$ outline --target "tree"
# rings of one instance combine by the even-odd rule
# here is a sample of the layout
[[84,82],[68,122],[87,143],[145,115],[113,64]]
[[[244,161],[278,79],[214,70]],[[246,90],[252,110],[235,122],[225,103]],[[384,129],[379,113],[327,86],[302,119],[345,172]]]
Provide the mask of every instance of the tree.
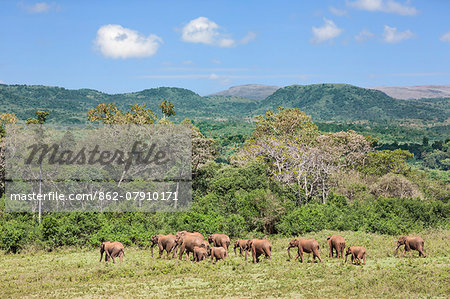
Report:
[[28,118],[26,122],[26,124],[44,124],[46,121],[46,119],[49,114],[49,112],[37,110],[35,113],[36,113],[36,117],[34,118]]
[[153,124],[157,120],[157,116],[153,112],[152,110],[145,107],[145,104],[140,105],[136,104],[131,107],[130,110],[124,113],[117,107],[115,103],[105,104],[107,103],[102,103],[93,108],[88,111],[88,120],[92,122],[97,122],[107,124],[135,124],[139,125],[146,124]]
[[411,159],[415,156],[408,151],[399,149],[393,150],[395,151],[385,150],[369,153],[365,161],[365,164],[359,168],[361,172],[370,175],[374,175],[381,176],[385,175],[389,173],[400,174],[405,174],[409,169],[406,161]]
[[321,202],[325,202],[328,196],[330,187],[330,176],[335,172],[343,168],[353,168],[363,164],[367,153],[372,150],[371,144],[372,140],[360,135],[353,131],[327,134],[321,135],[316,126],[306,114],[297,109],[288,109],[278,108],[278,113],[268,110],[265,115],[257,117],[256,128],[251,139],[247,141],[234,159],[235,163],[245,163],[251,160],[256,160],[267,164],[270,177],[285,184],[291,188],[297,196],[299,203],[308,201],[314,198],[321,198]]
[[[49,114],[49,112],[37,110],[35,113],[36,113],[36,117],[34,118],[28,118],[26,122],[27,125],[43,125],[46,121],[47,117]],[[44,132],[42,126],[36,126],[35,129],[37,137],[39,143],[41,143],[44,137]],[[39,193],[37,194],[41,194],[42,190],[42,162],[41,160],[39,167]],[[40,199],[38,202],[38,220],[39,224],[41,223],[42,209],[42,203]]]
[[3,113],[1,114],[0,115],[0,198],[4,193],[5,189],[5,159],[4,152],[5,148],[4,143],[4,138],[6,133],[5,126],[9,124],[15,124],[17,121],[17,117],[12,113]]
[[166,100],[163,100],[159,105],[159,106],[162,110],[162,112],[166,117],[175,116],[176,114],[173,103],[170,102]]

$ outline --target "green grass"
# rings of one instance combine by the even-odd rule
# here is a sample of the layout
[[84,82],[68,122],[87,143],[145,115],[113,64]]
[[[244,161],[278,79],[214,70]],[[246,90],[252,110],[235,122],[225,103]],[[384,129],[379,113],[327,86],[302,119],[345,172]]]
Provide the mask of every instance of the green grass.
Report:
[[358,232],[340,232],[346,239],[346,245],[358,245],[365,246],[367,250],[367,265],[358,266],[328,257],[328,247],[326,243],[326,236],[337,232],[323,231],[302,236],[316,238],[321,246],[320,254],[325,263],[311,263],[311,256],[305,255],[307,263],[301,263],[287,260],[286,246],[291,238],[273,238],[272,261],[262,259],[261,263],[255,265],[251,263],[251,259],[246,263],[243,258],[235,256],[231,249],[229,259],[212,265],[209,261],[194,264],[185,260],[181,261],[152,258],[149,250],[126,248],[123,264],[111,264],[99,263],[99,253],[97,249],[67,249],[51,252],[24,252],[20,254],[0,254],[0,283],[1,297],[104,297],[108,296],[121,297],[153,296],[158,297],[332,297],[450,297],[450,230],[431,230],[419,233],[425,241],[425,250],[429,257],[419,259],[417,251],[405,257],[394,257],[396,237]]

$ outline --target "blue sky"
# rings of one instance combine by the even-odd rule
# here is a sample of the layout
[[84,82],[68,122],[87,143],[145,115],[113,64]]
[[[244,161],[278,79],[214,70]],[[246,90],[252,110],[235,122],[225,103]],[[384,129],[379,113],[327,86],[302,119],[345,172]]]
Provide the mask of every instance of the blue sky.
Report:
[[450,84],[450,1],[439,0],[340,0],[318,1],[65,1],[45,2],[0,0],[0,83],[13,84],[35,84],[57,86],[73,89],[90,88],[110,93],[128,92],[163,86],[184,87],[203,95],[225,89],[231,86],[251,83],[277,85],[324,83],[348,83],[363,87],[438,84]]

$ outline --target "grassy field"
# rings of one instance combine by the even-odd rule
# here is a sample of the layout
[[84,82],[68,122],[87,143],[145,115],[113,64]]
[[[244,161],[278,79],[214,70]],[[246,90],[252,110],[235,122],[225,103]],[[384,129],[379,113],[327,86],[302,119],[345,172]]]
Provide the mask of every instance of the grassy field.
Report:
[[[307,254],[305,263],[288,261],[286,249],[289,238],[272,238],[272,261],[265,260],[255,265],[251,263],[251,259],[246,263],[242,257],[236,257],[231,249],[229,259],[212,265],[209,261],[194,264],[185,260],[171,260],[152,258],[149,250],[126,248],[123,264],[111,264],[99,263],[99,251],[95,249],[66,249],[55,252],[24,252],[20,254],[0,254],[0,297],[111,297],[260,297],[312,297],[316,298],[331,297],[450,297],[450,230],[431,230],[420,233],[425,241],[425,250],[429,257],[420,259],[417,252],[401,257],[394,256],[396,238],[392,236],[380,235],[357,232],[340,232],[346,239],[346,245],[358,245],[365,246],[367,250],[367,265],[358,266],[328,257],[327,235],[337,232],[323,231],[302,236],[316,238],[321,246],[320,253],[324,263],[311,263],[311,256]],[[296,253],[293,247],[291,253]]]

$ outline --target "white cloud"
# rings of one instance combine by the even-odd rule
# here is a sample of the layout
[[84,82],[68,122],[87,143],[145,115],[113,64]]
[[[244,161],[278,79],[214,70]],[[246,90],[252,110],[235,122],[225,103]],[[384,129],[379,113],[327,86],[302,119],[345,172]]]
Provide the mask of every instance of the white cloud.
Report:
[[241,39],[240,42],[242,44],[246,44],[256,39],[257,35],[255,32],[248,32],[248,34]]
[[383,32],[384,41],[388,43],[397,43],[411,38],[415,35],[409,30],[407,30],[403,32],[397,32],[397,28],[396,27],[392,27],[385,25],[384,28],[384,34]]
[[219,59],[213,58],[212,60],[211,58],[211,62],[215,64],[221,64],[222,63]]
[[226,74],[222,75],[218,75],[214,73],[209,74],[160,74],[144,75],[138,76],[135,78],[146,79],[185,79],[202,80],[206,79],[213,80],[222,80],[245,79],[274,79],[287,78],[303,80],[307,80],[311,77],[318,76],[311,74],[283,74],[261,75],[228,75]]
[[393,13],[405,16],[413,16],[418,14],[418,10],[414,7],[410,5],[409,0],[402,4],[393,0],[357,0],[353,2],[347,1],[347,5],[361,10],[372,11],[379,11],[389,13]]
[[0,80],[0,84],[6,84],[4,81]]
[[343,29],[337,27],[335,23],[332,21],[324,18],[324,20],[325,24],[321,27],[312,27],[313,37],[311,40],[312,43],[319,43],[334,39],[335,38],[340,35],[343,31]]
[[331,13],[337,16],[345,16],[347,15],[347,11],[345,10],[336,8],[332,6],[330,6],[329,9]]
[[359,42],[364,42],[368,40],[369,40],[375,36],[373,33],[365,29],[363,29],[359,34],[355,36],[355,40]]
[[186,65],[194,65],[194,62],[191,60],[186,60],[181,62],[183,63],[181,64]]
[[226,35],[219,32],[219,25],[205,17],[198,17],[198,18],[191,20],[187,25],[182,28],[182,40],[186,42],[196,43],[200,43],[222,47],[227,47],[227,48],[235,46],[235,41]]
[[444,42],[450,42],[450,31],[444,34],[440,37],[440,40]]
[[60,8],[59,6],[54,3],[48,4],[50,3],[42,2],[38,2],[32,5],[28,5],[23,3],[24,2],[19,2],[19,4],[18,4],[22,9],[31,14],[35,14],[46,13],[52,10],[59,10]]
[[95,43],[101,52],[106,57],[116,59],[121,58],[123,59],[137,57],[144,57],[153,56],[158,50],[162,42],[161,38],[153,34],[146,36],[134,30],[123,27],[119,25],[110,24],[102,26],[98,29]]

